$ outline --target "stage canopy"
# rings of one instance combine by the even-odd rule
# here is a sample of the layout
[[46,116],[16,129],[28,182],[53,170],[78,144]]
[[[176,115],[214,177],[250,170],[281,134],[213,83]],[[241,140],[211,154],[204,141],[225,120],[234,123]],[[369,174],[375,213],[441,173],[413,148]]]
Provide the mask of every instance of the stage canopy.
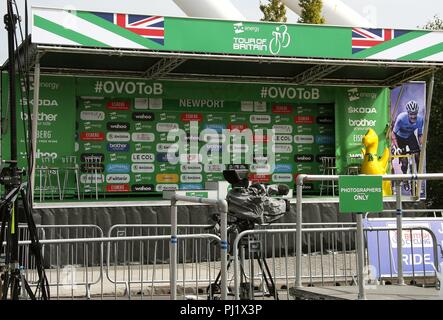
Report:
[[183,18],[128,14],[89,12],[42,8],[32,8],[32,37],[31,53],[39,58],[42,73],[53,73],[118,76],[152,79],[164,79],[204,81],[251,82],[266,82],[302,85],[310,84],[379,86],[392,87],[404,82],[421,79],[443,65],[443,32],[420,30],[374,29],[316,25],[271,23]]

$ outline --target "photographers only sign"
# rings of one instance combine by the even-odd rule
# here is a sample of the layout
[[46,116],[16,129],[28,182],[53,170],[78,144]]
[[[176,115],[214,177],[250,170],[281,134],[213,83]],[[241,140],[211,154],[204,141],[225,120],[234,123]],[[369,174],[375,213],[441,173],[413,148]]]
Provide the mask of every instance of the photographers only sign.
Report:
[[381,212],[383,209],[382,180],[382,176],[363,176],[339,176],[339,208],[340,212],[345,213]]

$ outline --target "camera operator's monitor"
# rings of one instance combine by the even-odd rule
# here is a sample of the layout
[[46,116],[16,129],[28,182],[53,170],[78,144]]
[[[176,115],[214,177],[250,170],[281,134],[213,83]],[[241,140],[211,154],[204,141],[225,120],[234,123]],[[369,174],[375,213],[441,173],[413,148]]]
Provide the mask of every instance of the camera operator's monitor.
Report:
[[248,178],[245,176],[241,177],[237,171],[235,170],[224,170],[223,173],[224,179],[231,184],[233,188],[237,187],[238,188],[247,188],[249,184]]

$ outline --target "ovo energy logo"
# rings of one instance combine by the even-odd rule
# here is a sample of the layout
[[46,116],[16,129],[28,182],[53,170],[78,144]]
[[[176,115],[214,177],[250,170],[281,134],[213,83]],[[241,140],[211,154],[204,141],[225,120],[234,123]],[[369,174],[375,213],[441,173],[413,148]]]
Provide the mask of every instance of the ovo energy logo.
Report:
[[242,33],[244,32],[244,28],[243,23],[239,22],[241,23],[236,23],[232,26],[234,26],[234,32],[237,34]]
[[360,99],[360,94],[359,96],[358,88],[352,88],[352,89],[347,90],[348,94],[349,101],[355,101]]

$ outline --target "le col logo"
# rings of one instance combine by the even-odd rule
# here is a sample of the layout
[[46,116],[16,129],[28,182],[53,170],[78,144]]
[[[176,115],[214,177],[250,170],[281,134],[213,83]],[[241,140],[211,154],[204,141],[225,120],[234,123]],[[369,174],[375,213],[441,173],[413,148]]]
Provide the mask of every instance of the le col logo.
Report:
[[154,162],[155,158],[155,155],[151,153],[133,153],[131,156],[132,162],[144,162],[149,163]]

